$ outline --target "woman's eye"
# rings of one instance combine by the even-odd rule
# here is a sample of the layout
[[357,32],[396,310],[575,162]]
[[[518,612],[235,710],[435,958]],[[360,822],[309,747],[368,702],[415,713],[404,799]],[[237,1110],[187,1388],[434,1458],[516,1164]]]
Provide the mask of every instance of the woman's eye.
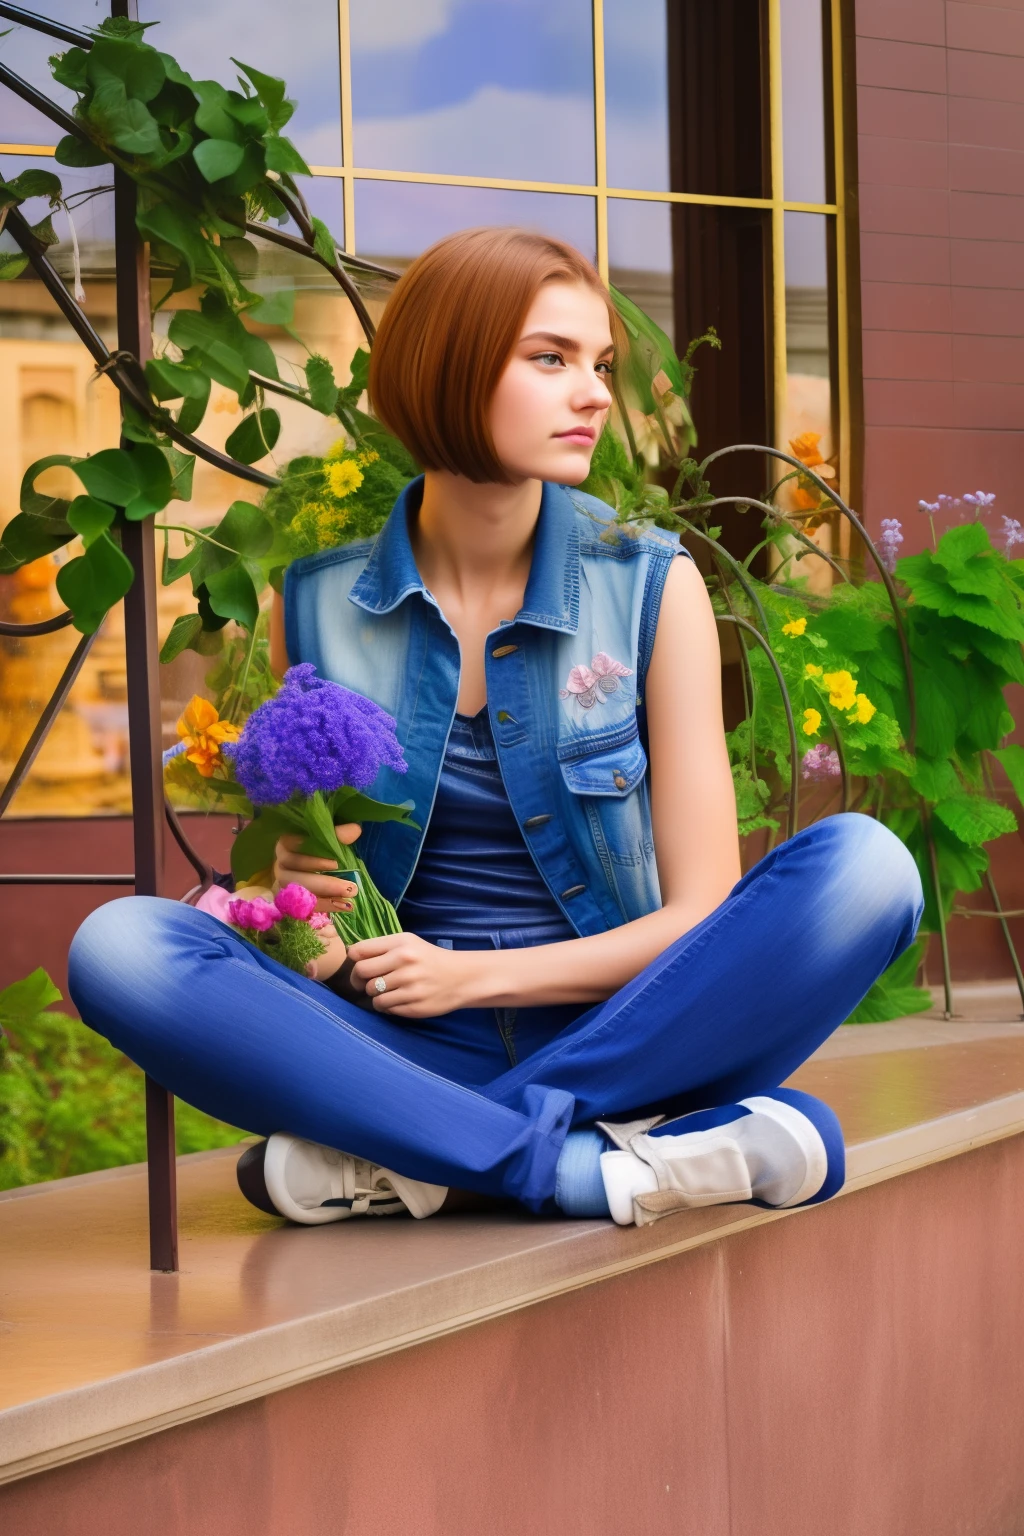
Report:
[[563,360],[559,353],[549,352],[535,355],[534,360],[546,365],[547,366],[559,366],[563,364]]
[[615,367],[613,363],[609,362],[601,362],[596,365],[595,371],[604,377],[611,377],[615,371]]

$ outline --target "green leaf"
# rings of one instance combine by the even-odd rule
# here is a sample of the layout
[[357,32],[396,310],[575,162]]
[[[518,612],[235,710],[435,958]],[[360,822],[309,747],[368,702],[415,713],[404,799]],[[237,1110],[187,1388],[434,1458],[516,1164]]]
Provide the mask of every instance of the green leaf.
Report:
[[[200,375],[204,386],[201,393],[185,399],[177,414],[176,424],[182,432],[193,434],[201,424],[208,406],[211,389],[211,380],[205,375]],[[195,460],[194,456],[188,455],[189,470],[188,475],[189,490],[182,499],[191,499],[191,483]]]
[[275,807],[262,807],[259,813],[233,840],[230,859],[232,872],[237,883],[241,884],[273,863],[278,839],[283,833],[296,830],[294,819]]
[[88,86],[87,71],[88,51],[73,45],[62,54],[51,56],[49,62],[52,75],[58,83],[79,94],[85,94]]
[[279,415],[274,409],[264,409],[246,417],[227,439],[225,446],[227,452],[241,463],[252,464],[266,456],[274,447],[279,437],[281,424]]
[[20,251],[1,250],[0,255],[0,281],[14,280],[29,266],[29,257]]
[[162,585],[169,585],[192,571],[198,563],[202,550],[202,544],[198,540],[181,557],[171,557],[169,553],[169,541],[165,532],[165,545],[161,573]]
[[54,209],[60,205],[63,195],[61,181],[53,173],[37,169],[28,169],[22,171],[8,183],[0,182],[0,207],[8,202],[7,193],[14,193],[14,198],[18,203],[37,197],[47,197]]
[[197,613],[177,616],[160,651],[159,662],[166,664],[172,661],[185,650],[191,648],[202,632],[202,620]]
[[1017,830],[1017,821],[1011,810],[995,801],[977,796],[963,794],[938,802],[934,809],[934,815],[961,842],[970,847],[978,847],[991,840]]
[[106,449],[86,458],[75,460],[73,466],[76,474],[89,494],[118,506],[123,507],[137,495],[140,489],[132,459],[126,451],[121,449]]
[[312,174],[308,165],[289,139],[276,135],[269,135],[265,141],[266,160],[268,169],[281,174],[290,175],[308,175]]
[[151,444],[138,444],[131,451],[129,456],[132,468],[138,482],[138,494],[127,503],[124,510],[126,519],[138,521],[163,509],[171,498],[172,490],[171,468],[166,457],[158,446]]
[[210,380],[197,369],[162,358],[155,358],[148,361],[145,366],[147,382],[155,398],[161,402],[183,398],[207,398],[210,390]]
[[194,455],[185,452],[165,442],[160,445],[170,467],[172,479],[171,499],[190,501],[192,494],[192,484],[196,460]]
[[74,534],[64,520],[50,520],[19,512],[7,525],[0,540],[0,574],[7,574],[36,559],[54,552],[68,543]]
[[244,147],[225,139],[209,138],[196,145],[193,150],[193,158],[201,173],[207,182],[213,183],[224,179],[238,170],[242,163],[244,155]]
[[285,82],[277,77],[270,76],[242,63],[236,58],[232,57],[232,61],[252,83],[262,104],[266,110],[271,127],[278,130],[290,119],[294,110],[293,104],[287,100],[285,95],[286,89]]
[[850,1024],[878,1023],[904,1017],[930,1009],[934,1003],[930,991],[916,985],[916,978],[922,957],[925,941],[919,938],[886,970],[846,1021]]
[[[210,250],[200,228],[189,208],[174,201],[164,200],[152,203],[140,200],[136,221],[139,231],[159,247],[163,246],[180,253],[185,259],[189,283],[194,282],[198,272],[209,270],[211,261]],[[175,289],[182,287],[175,281]]]
[[226,619],[233,619],[251,631],[255,626],[259,613],[258,599],[252,579],[242,563],[238,562],[218,572],[212,573],[205,582],[212,611]]
[[326,416],[334,415],[338,394],[338,390],[332,365],[328,359],[318,354],[313,354],[308,360],[305,367],[305,376],[310,395],[310,402],[313,408]]
[[259,508],[248,502],[239,500],[232,504],[218,526],[213,530],[213,536],[220,542],[228,545],[239,553],[256,559],[267,552],[273,543],[274,533],[273,526]]
[[59,238],[53,228],[51,216],[47,214],[43,219],[30,227],[31,232],[42,246],[47,249],[59,243]]
[[1000,763],[1007,775],[1019,801],[1024,805],[1024,746],[1012,744],[1004,748],[993,749],[992,754]]
[[129,98],[140,103],[150,101],[158,95],[166,78],[166,70],[160,53],[148,44],[104,37],[96,40],[88,55],[85,70],[87,78],[98,90],[105,89],[113,80],[121,86]]
[[397,821],[418,830],[418,824],[411,818],[416,804],[411,800],[398,803],[382,802],[352,788],[342,788],[328,797],[327,804],[334,824]]
[[[208,636],[214,634],[225,627],[229,619],[216,613],[210,605],[209,595],[205,582],[194,586],[194,594],[197,600],[199,614],[204,634]],[[200,649],[197,641],[196,649]]]
[[83,634],[93,633],[99,626],[109,609],[124,596],[132,584],[133,570],[131,563],[106,533],[100,533],[86,550],[84,555],[72,560],[58,571],[56,584],[59,595],[74,616],[74,625]]
[[246,310],[247,316],[261,324],[289,328],[294,323],[295,291],[292,286],[278,288],[270,294],[261,297],[259,301]]
[[74,135],[67,135],[60,139],[56,147],[55,156],[57,163],[74,168],[89,168],[110,164],[109,156],[99,147]]
[[67,522],[83,538],[86,548],[111,525],[116,515],[116,508],[108,503],[87,495],[74,498],[67,512]]
[[249,381],[249,370],[244,358],[240,356],[235,344],[236,338],[222,326],[205,314],[194,311],[183,310],[175,313],[171,321],[168,333],[170,340],[185,351],[195,348],[213,379],[239,393],[247,388]]
[[0,1025],[15,1028],[33,1019],[53,1004],[62,1001],[62,994],[43,967],[39,967],[27,976],[0,990]]
[[314,234],[314,250],[332,269],[337,263],[337,248],[336,243],[326,224],[314,216],[311,221]]
[[35,490],[35,482],[47,469],[55,467],[68,467],[76,470],[80,461],[74,457],[66,454],[52,454],[32,463],[26,470],[21,483],[19,500],[22,512],[34,516],[63,519],[69,502],[63,498]]
[[355,408],[368,385],[370,354],[365,348],[358,348],[352,359],[350,382],[339,391],[339,402]]

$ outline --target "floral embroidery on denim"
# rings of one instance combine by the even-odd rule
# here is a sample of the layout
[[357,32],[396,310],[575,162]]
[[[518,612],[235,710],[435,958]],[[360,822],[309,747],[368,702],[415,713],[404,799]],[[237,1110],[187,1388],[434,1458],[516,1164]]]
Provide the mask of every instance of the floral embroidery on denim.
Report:
[[603,652],[598,652],[592,659],[589,667],[585,665],[576,665],[570,671],[567,681],[567,686],[559,691],[560,698],[572,697],[583,709],[591,709],[597,701],[605,704],[607,695],[619,689],[619,678],[633,676],[633,671]]

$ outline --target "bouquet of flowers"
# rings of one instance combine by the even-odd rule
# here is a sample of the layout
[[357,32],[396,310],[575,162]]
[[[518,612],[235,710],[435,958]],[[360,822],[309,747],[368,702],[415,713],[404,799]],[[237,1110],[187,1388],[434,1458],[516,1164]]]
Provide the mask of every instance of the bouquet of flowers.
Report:
[[326,946],[322,939],[322,929],[332,927],[331,917],[316,911],[316,897],[306,887],[292,882],[276,893],[269,887],[251,886],[243,888],[233,897],[221,887],[214,885],[200,897],[197,907],[232,927],[257,948],[299,974],[307,974],[307,966],[326,952]]
[[[393,907],[378,891],[354,844],[342,846],[334,829],[337,823],[395,820],[416,829],[411,801],[395,804],[374,800],[364,792],[384,765],[404,774],[407,768],[391,716],[365,696],[318,677],[311,663],[290,667],[278,692],[250,715],[236,740],[221,744],[232,779],[247,800],[253,818],[234,841],[231,863],[237,886],[264,883],[280,835],[291,832],[302,835],[301,853],[333,860],[339,873],[359,887],[352,912],[332,914],[334,926],[345,944],[402,930]],[[277,911],[286,921],[307,921],[289,907],[287,892],[305,888],[292,886],[273,897]],[[269,933],[274,917],[266,929],[240,921],[234,925]],[[269,915],[259,910],[260,922]]]

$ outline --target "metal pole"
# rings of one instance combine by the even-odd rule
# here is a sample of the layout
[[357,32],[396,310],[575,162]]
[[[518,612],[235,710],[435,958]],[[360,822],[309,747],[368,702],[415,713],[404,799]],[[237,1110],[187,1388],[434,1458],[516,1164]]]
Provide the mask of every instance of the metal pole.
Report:
[[[124,601],[136,895],[161,895],[164,857],[164,814],[160,751],[161,740],[155,534],[152,518],[135,523],[120,519],[122,547],[134,567],[134,581]],[[115,256],[118,345],[144,363],[150,354],[151,322],[148,250],[139,238],[135,222],[136,188],[128,176],[115,168]],[[172,1272],[178,1269],[176,1178],[173,1098],[164,1087],[146,1077],[146,1109],[151,1269]],[[138,20],[137,0],[112,0],[111,15]]]

